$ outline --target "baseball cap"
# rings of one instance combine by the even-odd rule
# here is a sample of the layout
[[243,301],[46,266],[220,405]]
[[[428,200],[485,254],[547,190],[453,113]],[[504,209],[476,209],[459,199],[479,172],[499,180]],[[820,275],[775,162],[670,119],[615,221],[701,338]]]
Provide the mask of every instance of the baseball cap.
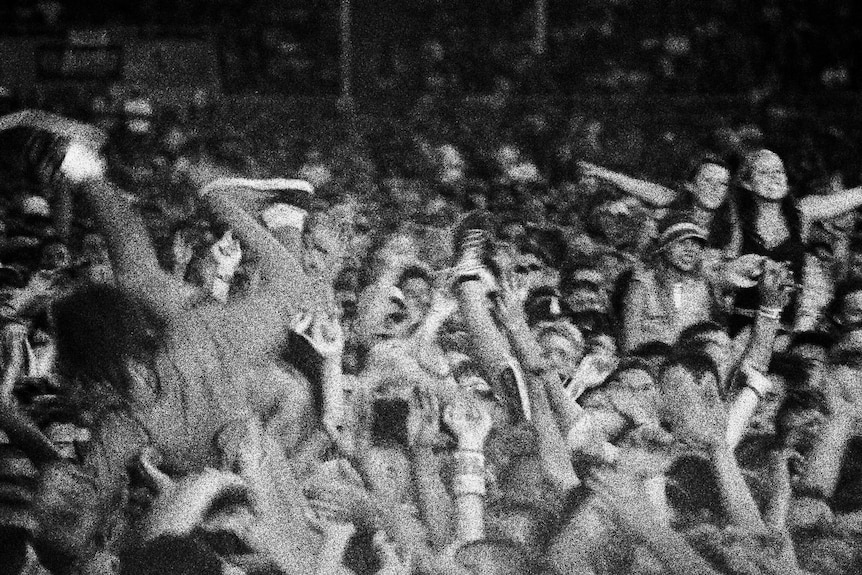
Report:
[[707,243],[708,234],[706,230],[683,215],[672,215],[663,222],[659,229],[659,235],[657,241],[657,249],[661,251],[671,244],[684,239],[694,238],[699,240],[704,243]]

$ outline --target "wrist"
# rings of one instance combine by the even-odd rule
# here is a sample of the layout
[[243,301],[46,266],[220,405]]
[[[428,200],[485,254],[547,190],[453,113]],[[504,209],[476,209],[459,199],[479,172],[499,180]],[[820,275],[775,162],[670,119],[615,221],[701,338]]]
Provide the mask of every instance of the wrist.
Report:
[[459,474],[454,477],[452,485],[453,491],[456,496],[474,495],[483,496],[486,494],[486,483],[483,475],[469,474]]
[[765,319],[776,321],[780,320],[782,309],[779,305],[761,305],[757,311],[758,317],[761,317]]
[[476,438],[475,437],[469,438],[459,437],[457,451],[460,452],[470,452],[480,454],[484,454],[484,439]]
[[221,268],[216,270],[215,277],[222,280],[228,282],[232,280],[235,274],[235,269],[225,268]]

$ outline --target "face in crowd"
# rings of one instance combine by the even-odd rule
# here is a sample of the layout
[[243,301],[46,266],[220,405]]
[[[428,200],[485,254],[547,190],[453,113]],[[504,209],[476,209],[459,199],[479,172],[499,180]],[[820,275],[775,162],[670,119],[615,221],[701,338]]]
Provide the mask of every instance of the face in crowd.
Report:
[[698,203],[710,210],[715,210],[724,202],[727,196],[730,177],[729,171],[726,167],[713,163],[703,163],[698,169],[693,178],[690,184],[690,189],[696,198]]
[[786,197],[789,189],[787,177],[783,163],[779,156],[770,150],[760,150],[748,158],[743,167],[743,183],[759,198],[769,201],[779,201]]
[[664,250],[664,259],[670,266],[679,271],[685,273],[693,273],[698,269],[702,261],[704,244],[703,241],[697,238],[683,238],[668,245]]

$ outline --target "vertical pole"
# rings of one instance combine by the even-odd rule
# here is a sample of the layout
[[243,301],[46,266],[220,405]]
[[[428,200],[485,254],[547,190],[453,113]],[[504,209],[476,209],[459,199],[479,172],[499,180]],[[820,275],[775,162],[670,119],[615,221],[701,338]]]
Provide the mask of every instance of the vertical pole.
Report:
[[352,22],[351,11],[351,0],[341,0],[340,5],[340,73],[341,80],[340,85],[340,99],[349,102],[352,98],[352,51],[353,53],[351,26]]
[[533,52],[538,55],[545,53],[547,46],[548,24],[548,0],[535,0],[535,25],[533,43]]

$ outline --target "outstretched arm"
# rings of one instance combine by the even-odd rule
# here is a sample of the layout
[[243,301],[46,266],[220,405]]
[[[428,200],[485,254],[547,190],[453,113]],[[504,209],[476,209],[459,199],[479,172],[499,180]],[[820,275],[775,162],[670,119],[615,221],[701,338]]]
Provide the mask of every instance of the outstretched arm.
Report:
[[826,195],[820,195],[812,194],[801,199],[798,203],[798,208],[803,218],[809,222],[832,218],[862,207],[862,186]]
[[669,206],[677,199],[678,195],[675,191],[662,185],[638,179],[586,162],[579,162],[579,166],[585,175],[594,177],[608,181],[627,193],[653,206],[661,208]]
[[79,186],[80,194],[91,210],[106,241],[116,280],[120,286],[145,299],[154,308],[168,315],[176,312],[182,305],[185,292],[183,284],[172,277],[160,267],[152,241],[141,217],[124,192],[109,182],[99,179],[83,181]]

